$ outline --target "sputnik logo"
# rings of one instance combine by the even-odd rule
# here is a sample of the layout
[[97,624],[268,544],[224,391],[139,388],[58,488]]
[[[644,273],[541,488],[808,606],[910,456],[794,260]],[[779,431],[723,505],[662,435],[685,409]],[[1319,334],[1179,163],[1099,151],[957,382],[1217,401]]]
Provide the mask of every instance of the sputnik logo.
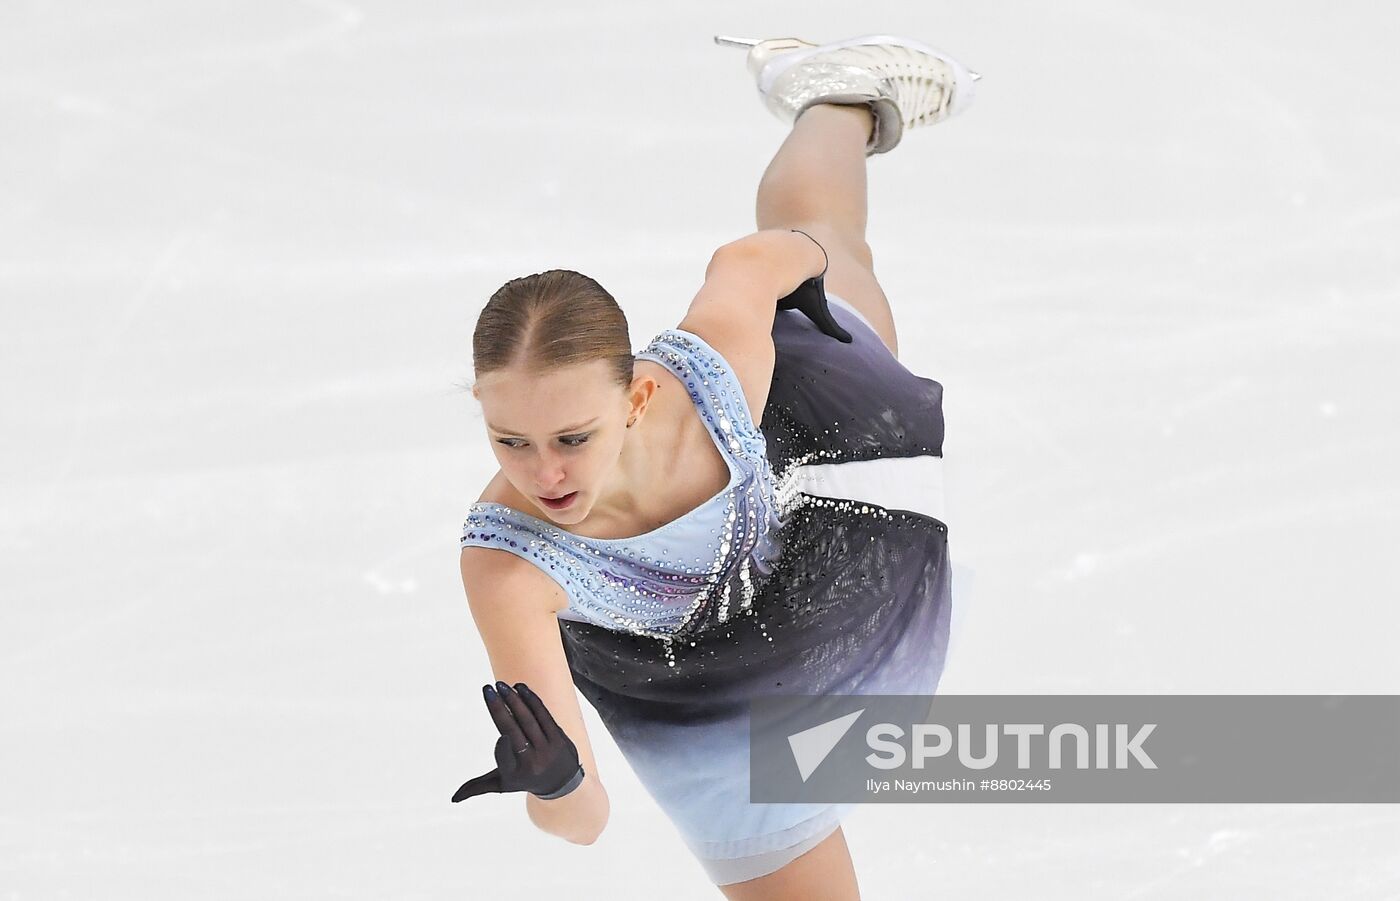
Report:
[[856,711],[788,736],[788,741],[804,783],[829,754],[864,712],[865,708]]

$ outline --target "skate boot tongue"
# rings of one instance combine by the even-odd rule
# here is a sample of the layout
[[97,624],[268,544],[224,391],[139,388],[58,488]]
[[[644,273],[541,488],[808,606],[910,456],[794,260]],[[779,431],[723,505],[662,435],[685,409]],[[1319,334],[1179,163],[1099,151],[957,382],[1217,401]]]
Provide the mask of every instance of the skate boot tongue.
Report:
[[775,57],[792,51],[818,48],[818,44],[793,37],[765,39],[753,39],[730,37],[715,35],[714,39],[716,44],[724,46],[745,47],[749,48],[746,64],[751,76],[758,80],[763,67]]
[[796,38],[765,39],[749,50],[746,62],[747,69],[755,79],[760,78],[762,70],[776,58],[795,51],[814,50],[819,45]]

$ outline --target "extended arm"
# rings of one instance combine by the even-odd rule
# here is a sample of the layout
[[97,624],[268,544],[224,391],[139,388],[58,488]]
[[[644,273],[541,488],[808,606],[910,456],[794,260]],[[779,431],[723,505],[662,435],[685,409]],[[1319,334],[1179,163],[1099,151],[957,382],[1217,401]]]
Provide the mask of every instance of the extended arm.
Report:
[[600,779],[563,649],[553,599],[557,599],[558,585],[531,563],[496,549],[464,547],[461,559],[462,578],[473,617],[487,651],[495,678],[511,685],[522,681],[545,703],[554,720],[574,744],[586,777],[578,787],[558,799],[546,800],[526,792],[526,810],[532,822],[541,829],[577,844],[591,844],[601,833],[609,817],[610,802]]

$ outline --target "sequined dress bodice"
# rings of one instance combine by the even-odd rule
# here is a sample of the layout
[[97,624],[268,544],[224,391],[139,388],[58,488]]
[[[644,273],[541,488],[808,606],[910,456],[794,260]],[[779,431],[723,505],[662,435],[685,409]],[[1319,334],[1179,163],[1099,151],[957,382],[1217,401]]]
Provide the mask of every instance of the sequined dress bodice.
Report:
[[547,521],[497,503],[478,502],[471,505],[463,527],[460,545],[495,547],[535,563],[568,593],[568,606],[558,617],[661,639],[683,637],[750,607],[754,594],[754,581],[767,575],[780,550],[777,535],[782,522],[778,495],[766,451],[765,437],[752,420],[741,386],[729,363],[700,336],[677,328],[661,332],[636,356],[663,364],[679,378],[727,463],[731,477],[725,488],[695,509],[658,528],[635,537],[604,539],[575,535]]

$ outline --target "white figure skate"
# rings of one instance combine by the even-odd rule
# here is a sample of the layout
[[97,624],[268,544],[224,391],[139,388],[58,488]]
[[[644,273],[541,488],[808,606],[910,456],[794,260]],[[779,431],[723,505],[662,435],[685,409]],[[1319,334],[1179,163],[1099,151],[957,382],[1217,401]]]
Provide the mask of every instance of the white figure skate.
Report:
[[885,35],[871,35],[819,45],[792,37],[762,40],[715,36],[716,44],[749,48],[747,65],[769,110],[790,125],[809,107],[818,103],[870,106],[876,122],[865,155],[887,152],[897,146],[905,129],[937,123],[965,109],[971,103],[979,75],[942,52],[909,39]]

